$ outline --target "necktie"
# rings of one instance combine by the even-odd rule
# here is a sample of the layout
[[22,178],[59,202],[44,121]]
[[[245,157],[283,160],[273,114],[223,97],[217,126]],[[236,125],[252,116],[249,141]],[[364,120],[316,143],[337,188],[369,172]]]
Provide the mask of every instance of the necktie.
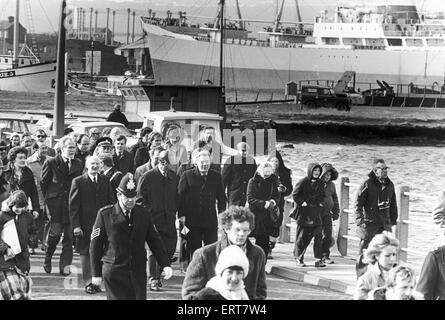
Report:
[[96,184],[97,184],[97,180],[96,176],[93,176],[93,183]]
[[71,159],[68,159],[67,162],[66,161],[69,171],[71,168],[71,164],[72,166],[71,161]]

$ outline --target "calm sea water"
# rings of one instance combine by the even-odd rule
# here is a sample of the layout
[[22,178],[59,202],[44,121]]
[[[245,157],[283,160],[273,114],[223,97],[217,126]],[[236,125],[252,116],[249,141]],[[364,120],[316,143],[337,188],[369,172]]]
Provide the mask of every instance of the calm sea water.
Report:
[[[383,158],[389,168],[388,175],[395,185],[396,189],[402,186],[409,186],[412,192],[414,192],[436,197],[441,189],[445,188],[445,148],[441,147],[365,145],[361,144],[347,145],[319,143],[292,143],[280,141],[278,147],[286,164],[292,171],[292,178],[293,184],[306,175],[307,165],[311,162],[331,162],[339,172],[339,176],[349,177],[350,182],[359,184],[366,178],[371,169],[372,158]],[[442,233],[432,222],[431,209],[435,206],[435,201],[418,198],[410,198],[410,219],[431,224],[431,228],[427,228],[409,225],[409,248],[421,251],[426,254],[429,250],[445,242],[445,238]],[[424,257],[408,254],[408,261],[419,268]],[[350,197],[350,208],[353,208],[356,195],[356,188],[351,188]],[[350,233],[355,235],[354,215],[350,215]],[[352,247],[348,254],[355,256],[357,251],[355,244],[350,241]],[[282,147],[291,144],[294,148]],[[340,187],[337,183],[337,193]]]

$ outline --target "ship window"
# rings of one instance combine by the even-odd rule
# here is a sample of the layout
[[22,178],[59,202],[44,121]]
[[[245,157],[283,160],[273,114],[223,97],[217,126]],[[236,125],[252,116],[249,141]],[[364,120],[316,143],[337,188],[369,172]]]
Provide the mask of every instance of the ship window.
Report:
[[138,96],[139,94],[138,90],[134,90],[131,92],[135,95],[133,96]]
[[127,94],[126,90],[122,89],[121,90],[122,94],[125,96],[127,96]]
[[398,38],[387,38],[389,46],[402,46],[402,39]]
[[23,58],[22,60],[21,58],[21,64],[23,65],[25,63]]
[[144,90],[140,90],[140,95],[145,95],[145,91]]
[[5,62],[8,63],[8,60],[9,59],[5,58]]

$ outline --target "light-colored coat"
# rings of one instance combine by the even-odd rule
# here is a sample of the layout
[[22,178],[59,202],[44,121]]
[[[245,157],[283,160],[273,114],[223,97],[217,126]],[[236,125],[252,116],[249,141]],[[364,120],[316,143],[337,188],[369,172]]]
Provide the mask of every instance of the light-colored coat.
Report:
[[385,284],[385,279],[383,274],[377,262],[368,266],[367,270],[357,281],[356,288],[354,294],[354,300],[366,300],[368,297],[368,293],[374,289],[379,287],[383,287]]

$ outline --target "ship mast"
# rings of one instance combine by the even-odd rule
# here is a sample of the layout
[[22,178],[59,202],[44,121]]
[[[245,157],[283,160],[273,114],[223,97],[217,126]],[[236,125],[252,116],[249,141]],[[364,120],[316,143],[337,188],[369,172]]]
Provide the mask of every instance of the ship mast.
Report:
[[276,16],[275,25],[275,30],[273,31],[277,32],[278,30],[278,29],[282,15],[284,6],[285,0],[282,0],[281,5],[279,11],[277,6],[277,11],[278,11]]
[[224,51],[224,40],[225,42],[224,35],[225,27],[224,14],[224,10],[225,0],[220,0],[220,51],[220,85],[222,89],[223,95],[224,95],[224,67],[223,63]]
[[296,9],[297,17],[297,22],[300,22],[300,24],[298,24],[298,29],[300,34],[304,33],[303,32],[303,24],[301,24],[302,20],[299,6],[298,0],[295,0]]
[[18,65],[19,45],[19,12],[20,4],[19,0],[16,0],[16,6],[14,22],[14,32],[13,51],[13,68],[16,68]]
[[239,1],[238,0],[234,1],[236,2],[236,6],[238,18],[240,20],[239,22],[239,26],[241,30],[244,30],[244,22],[242,20],[241,12],[239,4]]

